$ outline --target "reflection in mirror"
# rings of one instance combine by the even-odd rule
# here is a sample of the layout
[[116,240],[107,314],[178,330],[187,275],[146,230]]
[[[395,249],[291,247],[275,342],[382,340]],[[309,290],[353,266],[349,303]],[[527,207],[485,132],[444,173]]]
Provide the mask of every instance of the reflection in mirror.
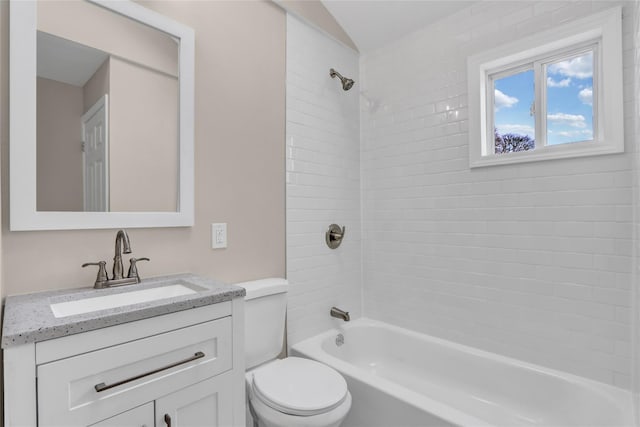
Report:
[[[183,24],[130,0],[55,0],[37,1],[9,0],[9,114],[10,118],[9,187],[10,231],[193,226],[194,221],[194,31]],[[95,159],[82,152],[82,140],[101,134],[93,131],[87,138],[82,131],[83,119],[85,128],[103,130],[104,154],[96,142]],[[70,103],[63,102],[69,85],[76,87]],[[94,64],[81,66],[73,60]],[[52,65],[46,55],[58,60]],[[74,121],[70,126],[62,126],[65,121]],[[55,140],[63,140],[63,145],[54,145]],[[81,69],[84,77],[76,76]]]
[[178,212],[179,164],[179,45],[176,39],[160,31],[91,3],[76,1],[38,1],[37,60],[37,129],[36,133],[37,181],[36,211]]

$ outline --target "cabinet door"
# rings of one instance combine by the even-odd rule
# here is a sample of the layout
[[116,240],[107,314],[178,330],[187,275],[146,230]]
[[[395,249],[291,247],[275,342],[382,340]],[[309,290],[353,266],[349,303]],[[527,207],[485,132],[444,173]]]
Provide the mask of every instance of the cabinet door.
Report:
[[227,373],[211,378],[163,397],[156,400],[155,412],[156,420],[155,427],[204,427],[229,426],[234,425],[233,418],[233,372]]
[[152,401],[146,404],[130,410],[115,416],[91,425],[90,427],[154,427],[154,405]]

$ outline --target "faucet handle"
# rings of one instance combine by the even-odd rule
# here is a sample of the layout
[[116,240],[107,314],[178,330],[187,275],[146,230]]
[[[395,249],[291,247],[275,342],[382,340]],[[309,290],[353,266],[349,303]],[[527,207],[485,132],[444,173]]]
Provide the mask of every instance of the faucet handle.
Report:
[[106,268],[106,261],[101,261],[97,262],[93,262],[81,264],[83,268],[88,266],[95,265],[99,267],[95,283],[94,284],[94,288],[98,289],[103,288],[106,283],[108,279]]
[[129,278],[135,278],[137,283],[140,283],[141,280],[138,273],[137,266],[137,262],[140,261],[150,261],[150,259],[146,257],[138,258],[133,257],[131,258],[130,259],[130,265],[127,276]]

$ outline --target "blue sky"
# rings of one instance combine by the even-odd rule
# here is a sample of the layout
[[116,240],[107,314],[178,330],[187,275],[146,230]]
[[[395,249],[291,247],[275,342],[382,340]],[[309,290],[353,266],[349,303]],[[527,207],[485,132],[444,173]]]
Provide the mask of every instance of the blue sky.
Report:
[[[592,99],[593,77],[593,54],[591,52],[547,65],[547,139],[549,145],[589,140],[593,138],[593,114]],[[511,133],[527,135],[535,139],[534,117],[530,115],[530,109],[534,99],[534,74],[532,69],[495,80],[495,124],[500,134]]]

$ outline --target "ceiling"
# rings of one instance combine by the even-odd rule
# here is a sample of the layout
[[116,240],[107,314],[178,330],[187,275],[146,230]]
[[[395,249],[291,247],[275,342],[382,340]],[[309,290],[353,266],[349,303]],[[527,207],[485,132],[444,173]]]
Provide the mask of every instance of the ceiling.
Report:
[[351,38],[361,52],[371,51],[424,27],[473,4],[476,1],[448,0],[321,0],[324,5]]
[[105,52],[64,39],[41,31],[37,31],[37,76],[61,82],[75,86],[82,87],[93,75],[109,55]]

